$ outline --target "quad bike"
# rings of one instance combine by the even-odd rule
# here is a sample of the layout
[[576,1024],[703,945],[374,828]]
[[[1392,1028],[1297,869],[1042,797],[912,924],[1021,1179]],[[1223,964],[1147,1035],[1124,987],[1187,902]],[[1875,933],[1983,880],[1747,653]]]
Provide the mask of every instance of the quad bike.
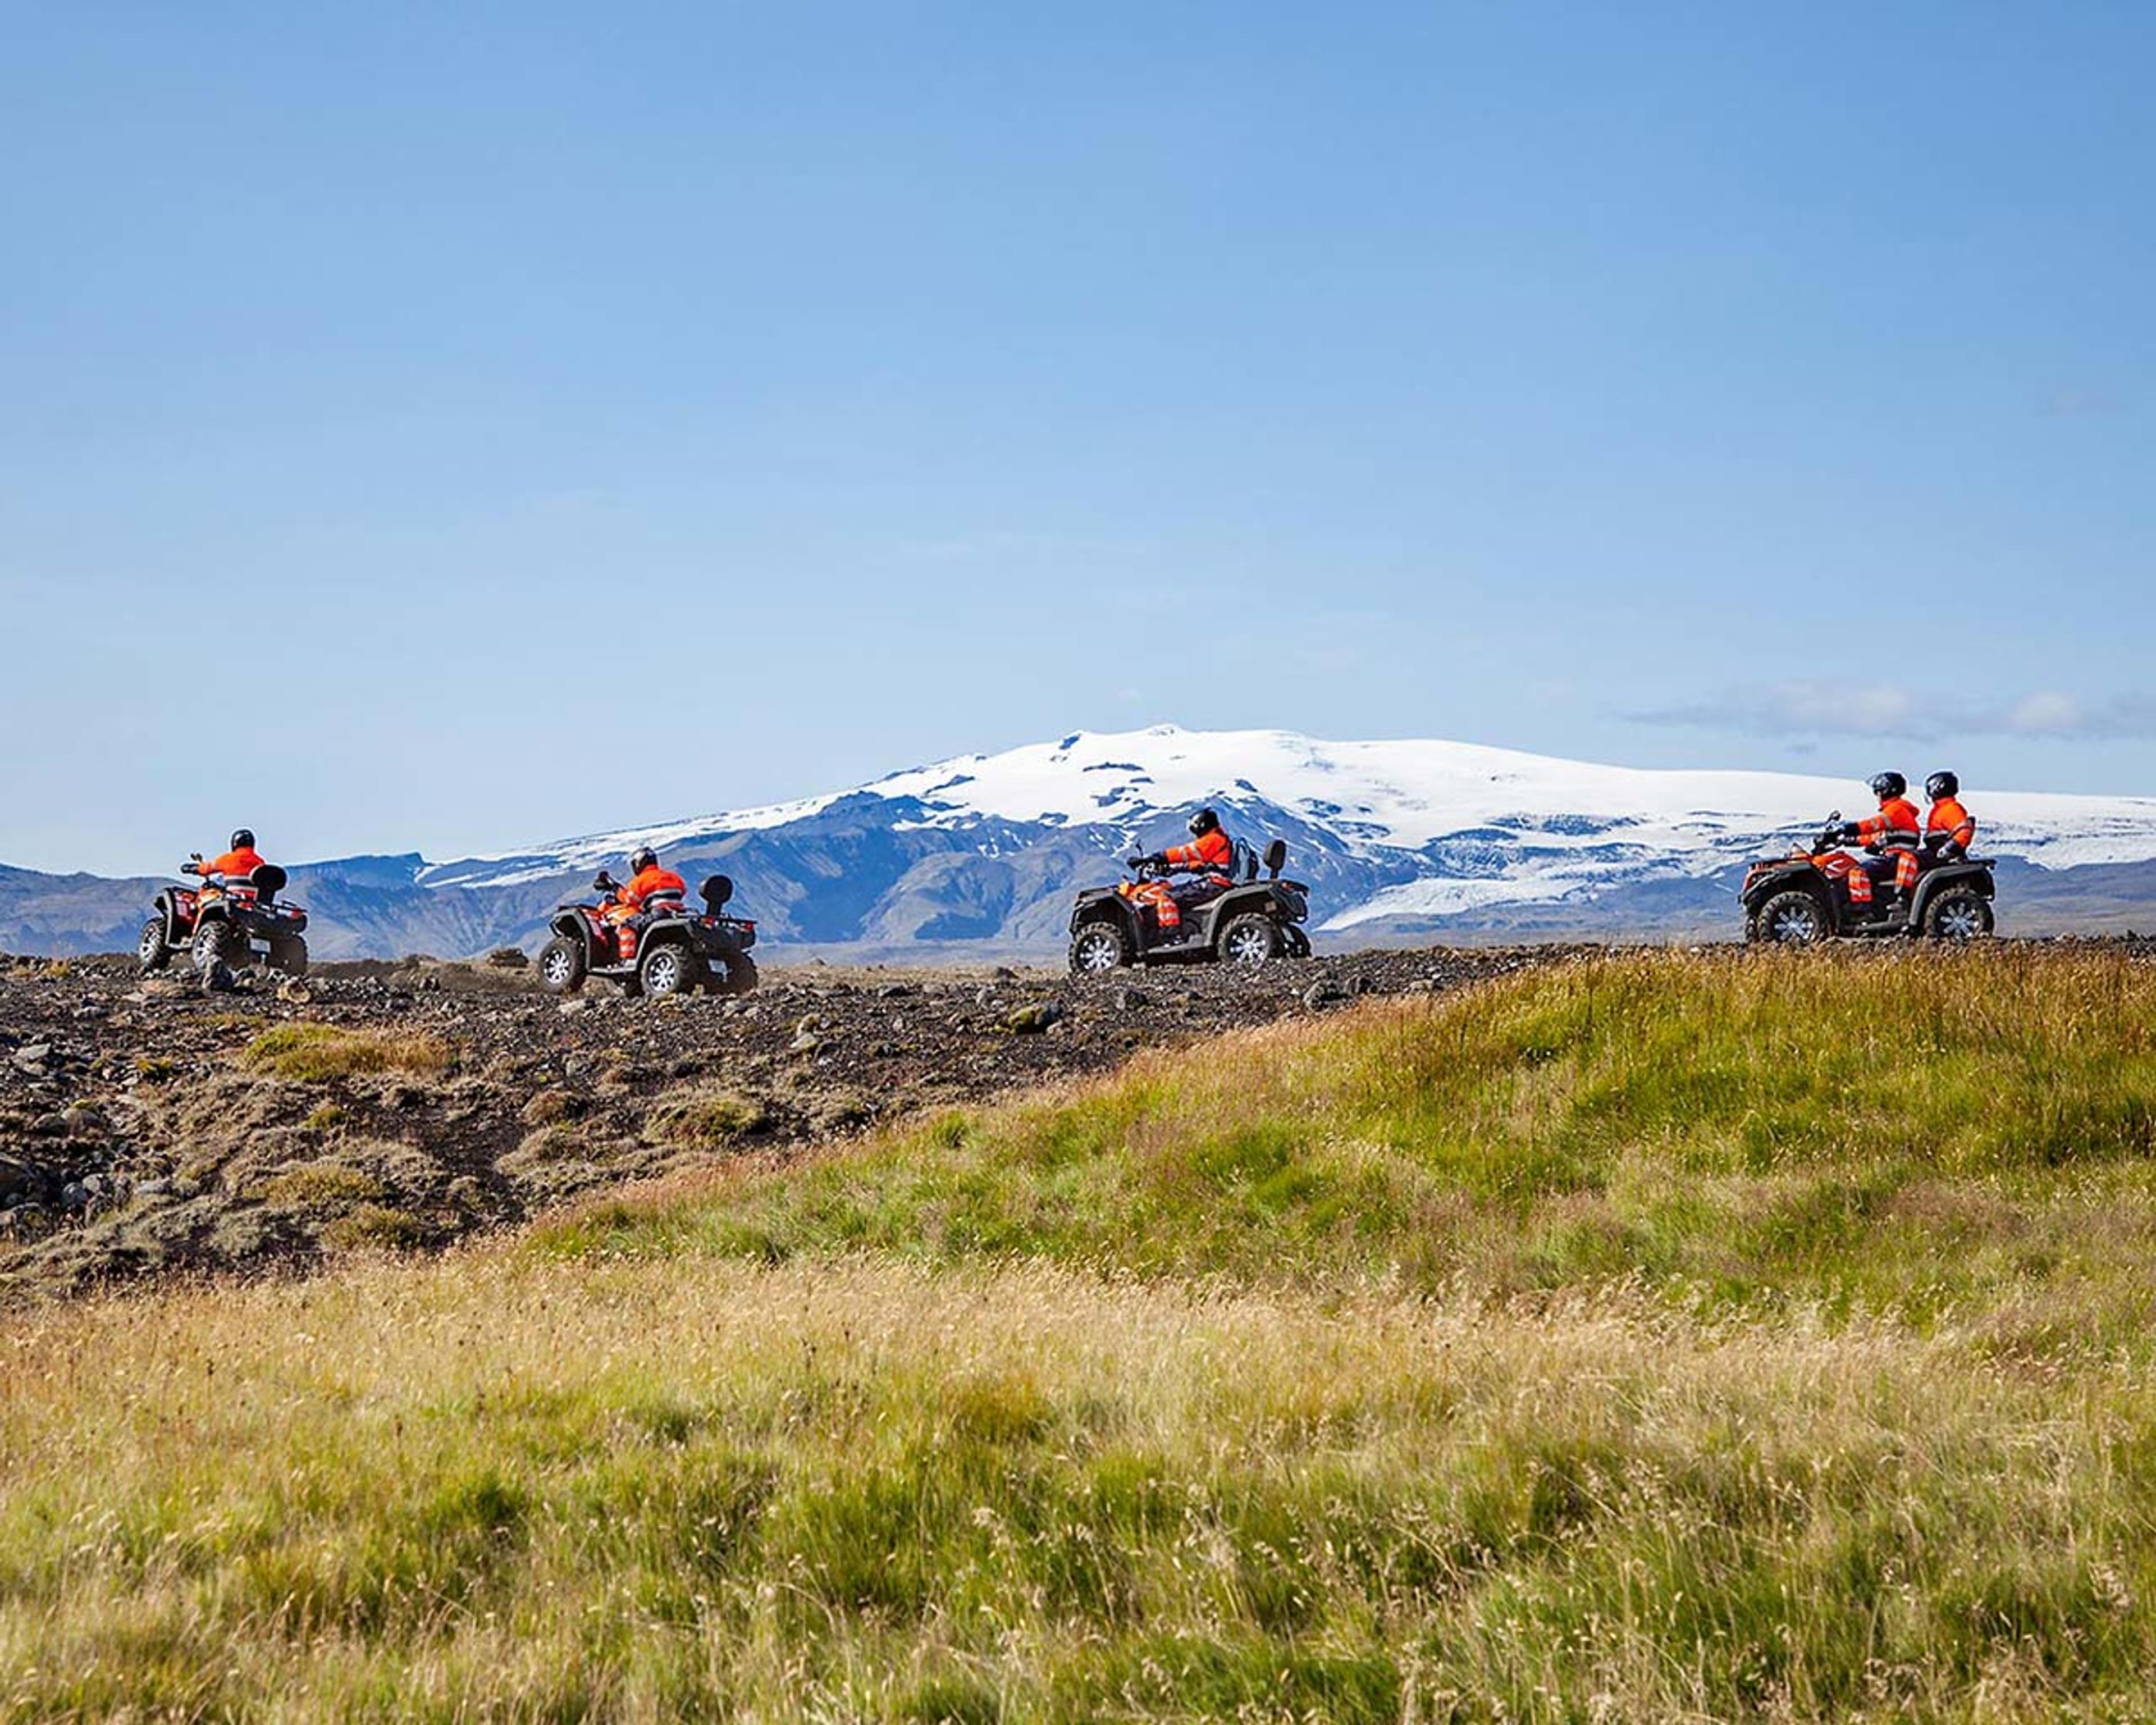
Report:
[[[1837,810],[1810,845],[1799,845],[1787,856],[1756,861],[1748,870],[1739,896],[1747,915],[1746,938],[1748,942],[1804,946],[1835,937],[1923,937],[1947,942],[1964,942],[1988,936],[1994,931],[1994,859],[1944,855],[1938,850],[1920,850],[1918,880],[1907,905],[1887,903],[1883,895],[1873,906],[1858,906],[1851,901],[1847,880],[1854,870],[1839,849],[1842,818]],[[1854,866],[1892,875],[1892,850],[1875,851]]]
[[[556,993],[573,993],[590,976],[613,980],[628,996],[686,993],[697,989],[731,994],[746,994],[756,986],[757,970],[747,952],[757,937],[755,922],[722,914],[734,886],[726,875],[713,875],[699,888],[706,908],[696,915],[675,896],[654,900],[630,939],[634,945],[624,957],[620,926],[605,917],[603,904],[567,900],[557,906],[552,937],[538,954],[537,971],[543,987]],[[619,887],[603,870],[593,883],[595,892],[611,893]]]
[[203,872],[199,855],[179,871],[202,875],[199,887],[171,886],[158,893],[153,916],[143,924],[138,940],[137,959],[145,974],[164,970],[176,953],[188,952],[197,970],[208,978],[220,965],[236,969],[254,963],[256,948],[264,949],[269,967],[295,977],[305,974],[309,954],[303,934],[308,925],[307,913],[300,906],[277,902],[277,894],[288,884],[285,870],[270,863],[255,868],[244,882]]
[[1147,860],[1130,863],[1137,879],[1115,886],[1085,889],[1078,895],[1070,919],[1070,968],[1076,974],[1102,974],[1130,964],[1216,961],[1252,969],[1283,957],[1307,957],[1312,949],[1302,924],[1308,912],[1308,887],[1279,877],[1287,854],[1285,842],[1276,839],[1263,853],[1265,879],[1259,880],[1260,859],[1246,843],[1236,840],[1229,871],[1234,883],[1208,901],[1186,908],[1179,931],[1165,938],[1152,908],[1137,901],[1137,892],[1147,883],[1166,878],[1168,870]]

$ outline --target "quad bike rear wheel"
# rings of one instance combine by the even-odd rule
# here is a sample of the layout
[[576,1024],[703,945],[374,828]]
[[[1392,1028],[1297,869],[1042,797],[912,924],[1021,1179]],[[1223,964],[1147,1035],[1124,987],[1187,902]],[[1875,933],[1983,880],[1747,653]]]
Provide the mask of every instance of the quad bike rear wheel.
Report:
[[640,958],[637,976],[642,992],[654,997],[691,993],[707,980],[708,973],[701,957],[680,941],[666,940],[648,947]]
[[542,948],[536,966],[542,985],[549,992],[564,994],[574,992],[584,981],[588,969],[583,943],[567,937],[557,936]]
[[1289,924],[1281,929],[1287,957],[1297,959],[1306,959],[1312,956],[1312,947],[1307,934],[1301,927]]
[[1234,917],[1222,932],[1217,945],[1221,961],[1240,968],[1256,969],[1278,957],[1282,951],[1280,929],[1270,917],[1258,913],[1248,913]]
[[1774,896],[1762,906],[1748,932],[1751,938],[1763,944],[1805,947],[1826,940],[1831,931],[1826,911],[1814,893],[1794,888]]
[[709,973],[705,986],[712,993],[727,995],[744,995],[753,991],[757,983],[757,969],[753,961],[747,953],[737,951],[723,951],[716,957],[716,968]]
[[1924,934],[1936,941],[1959,943],[1987,937],[1994,932],[1994,923],[1991,905],[1973,890],[1958,887],[1940,893],[1926,908],[1923,922]]
[[297,935],[276,935],[270,940],[269,961],[271,968],[287,976],[298,978],[305,976],[309,962],[308,948],[303,937]]
[[162,971],[170,963],[171,951],[167,942],[165,919],[161,915],[146,922],[138,937],[137,956],[141,971],[146,975]]
[[1101,975],[1132,963],[1132,957],[1127,935],[1119,924],[1106,921],[1087,923],[1073,937],[1069,956],[1070,969],[1076,974]]

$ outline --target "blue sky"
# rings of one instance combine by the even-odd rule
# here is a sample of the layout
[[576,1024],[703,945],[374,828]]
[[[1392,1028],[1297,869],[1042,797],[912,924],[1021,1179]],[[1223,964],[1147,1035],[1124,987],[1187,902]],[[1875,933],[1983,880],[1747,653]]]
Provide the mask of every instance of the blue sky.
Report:
[[2139,6],[858,8],[506,6],[1,8],[0,589],[13,622],[1,689],[0,862],[151,871],[250,821],[277,855],[461,851],[830,788],[947,753],[1155,721],[1471,740],[1635,764],[1961,771],[1967,784],[2156,793],[2156,119],[2145,96],[2156,13]]

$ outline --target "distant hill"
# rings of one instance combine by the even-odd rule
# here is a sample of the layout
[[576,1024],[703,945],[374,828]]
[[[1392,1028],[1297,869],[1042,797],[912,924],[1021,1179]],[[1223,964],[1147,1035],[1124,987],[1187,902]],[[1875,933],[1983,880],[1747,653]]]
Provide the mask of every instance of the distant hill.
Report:
[[[1116,878],[1121,856],[1179,840],[1188,810],[1209,801],[1238,834],[1289,841],[1291,874],[1309,882],[1321,945],[1567,937],[1686,937],[1734,933],[1733,891],[1748,858],[1786,849],[1836,805],[1858,810],[1862,786],[1840,780],[1774,773],[1631,770],[1435,740],[1332,743],[1283,732],[1193,732],[1163,725],[1132,733],[1088,734],[918,768],[839,793],[434,864],[417,855],[359,856],[293,867],[290,896],[309,906],[318,956],[457,955],[540,939],[549,907],[646,842],[691,880],[721,870],[737,880],[739,910],[759,920],[767,941],[798,952],[891,958],[1053,953],[1062,945],[1069,896],[1080,885]],[[2156,929],[2156,800],[1989,792],[1974,787],[1969,799],[1984,824],[1981,850],[2001,857],[2002,931],[2034,933]],[[0,866],[0,949],[57,955],[130,947],[158,880],[47,875]]]

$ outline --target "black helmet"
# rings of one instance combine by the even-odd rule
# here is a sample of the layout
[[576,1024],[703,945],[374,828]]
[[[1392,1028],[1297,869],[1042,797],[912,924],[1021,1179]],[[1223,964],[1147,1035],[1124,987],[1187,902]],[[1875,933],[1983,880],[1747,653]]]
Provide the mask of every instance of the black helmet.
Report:
[[255,837],[251,829],[241,828],[234,830],[230,836],[228,850],[253,849],[255,844]]
[[654,852],[647,846],[639,848],[629,857],[629,865],[633,872],[640,872],[645,869],[657,866],[658,860]]
[[1925,784],[1925,792],[1928,799],[1936,802],[1946,798],[1958,796],[1958,778],[1953,771],[1942,770],[1929,775]]
[[1870,789],[1877,797],[1882,799],[1905,795],[1907,788],[1906,778],[1899,772],[1887,771],[1875,775],[1869,782]]
[[1209,806],[1201,809],[1192,816],[1188,824],[1188,831],[1195,838],[1219,829],[1220,822],[1216,812]]

